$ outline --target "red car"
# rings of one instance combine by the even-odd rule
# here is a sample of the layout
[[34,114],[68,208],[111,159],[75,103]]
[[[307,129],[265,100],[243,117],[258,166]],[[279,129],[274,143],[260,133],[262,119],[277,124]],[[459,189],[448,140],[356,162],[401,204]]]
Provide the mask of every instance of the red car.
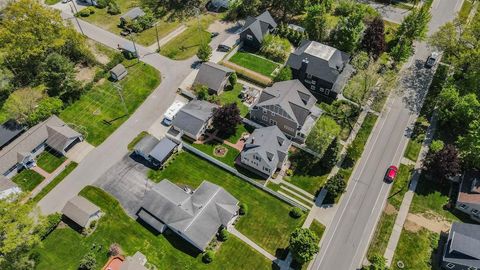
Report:
[[385,176],[385,180],[388,182],[393,182],[397,174],[398,170],[399,169],[395,166],[393,165],[388,168]]

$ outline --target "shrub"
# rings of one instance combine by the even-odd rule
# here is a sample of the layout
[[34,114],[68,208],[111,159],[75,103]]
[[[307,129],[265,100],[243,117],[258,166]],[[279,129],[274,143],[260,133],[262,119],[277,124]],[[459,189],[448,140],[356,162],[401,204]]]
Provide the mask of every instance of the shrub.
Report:
[[94,76],[93,81],[93,82],[97,82],[101,79],[105,77],[106,73],[106,71],[102,69],[97,71],[96,72]]
[[234,86],[237,82],[238,77],[236,73],[237,72],[233,72],[229,77],[229,81],[230,85]]
[[319,250],[318,244],[319,240],[318,236],[314,232],[307,228],[297,228],[291,233],[289,241],[290,246],[290,250],[292,253],[294,260],[302,264],[311,260]]
[[122,252],[119,244],[117,243],[113,243],[115,244],[110,245],[108,255],[111,256],[117,256],[121,254]]
[[41,239],[43,239],[46,237],[57,227],[61,220],[62,215],[58,213],[53,214],[49,215],[46,218],[45,224],[40,233]]
[[120,53],[116,53],[110,61],[105,65],[105,69],[108,70],[112,69],[112,68],[118,64],[122,63],[125,59],[124,55]]
[[269,34],[264,37],[260,51],[260,54],[273,61],[280,62],[284,62],[287,58],[290,53],[291,49],[291,45],[289,41],[279,36]]
[[244,203],[240,203],[239,208],[239,214],[242,215],[246,215],[248,212],[248,205]]
[[209,264],[207,263],[211,263],[214,259],[214,255],[215,255],[213,251],[211,250],[206,251],[203,255],[202,260],[203,262]]
[[202,43],[199,47],[199,48],[197,52],[197,56],[200,60],[204,62],[209,60],[212,54],[212,50],[209,44],[207,43]]
[[293,207],[290,212],[290,216],[297,219],[298,218],[299,218],[303,215],[303,211],[298,207]]
[[284,66],[278,73],[275,77],[274,80],[275,82],[286,81],[291,80],[292,78],[292,72],[290,67],[288,66]]
[[198,85],[195,86],[194,89],[193,89],[199,100],[207,100],[209,96],[208,89],[208,87],[207,86],[198,84]]
[[94,253],[90,252],[87,252],[81,260],[79,265],[79,269],[82,270],[93,270],[97,268],[97,264],[96,259]]
[[433,140],[430,146],[430,150],[432,153],[436,153],[444,149],[444,145],[445,146],[443,141],[441,140]]
[[121,13],[120,7],[118,5],[115,1],[112,1],[108,3],[107,12],[108,13],[112,15],[116,15]]
[[96,3],[97,3],[96,7],[100,9],[102,9],[106,7],[107,7],[107,6],[109,2],[109,0],[97,0]]
[[338,174],[328,180],[325,186],[327,190],[331,197],[335,198],[345,192],[346,187],[346,183],[342,176]]
[[223,230],[222,228],[219,234],[219,237],[221,241],[225,241],[228,240],[229,236],[229,231],[228,233],[227,229],[223,228]]
[[83,17],[87,17],[96,12],[95,11],[93,8],[94,7],[88,7],[86,8],[85,8],[77,13],[77,15]]

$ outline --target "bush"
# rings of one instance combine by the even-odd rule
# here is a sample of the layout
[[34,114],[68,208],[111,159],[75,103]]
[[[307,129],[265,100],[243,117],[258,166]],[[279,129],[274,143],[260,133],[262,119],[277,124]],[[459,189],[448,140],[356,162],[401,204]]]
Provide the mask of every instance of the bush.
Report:
[[199,85],[194,86],[194,89],[193,89],[199,100],[207,100],[209,96],[208,89],[208,87],[207,86],[198,84]]
[[246,215],[248,212],[248,208],[247,204],[243,203],[240,203],[239,208],[239,214],[242,215]]
[[94,79],[93,77],[93,82],[98,82],[98,81],[106,76],[106,71],[102,69],[100,70],[98,70],[95,74]]
[[112,15],[116,15],[121,13],[120,7],[118,5],[115,1],[112,1],[108,3],[107,12],[108,13]]
[[40,235],[41,239],[44,239],[46,237],[57,227],[61,220],[62,215],[58,213],[56,213],[54,214],[48,215],[46,218],[45,224],[41,231]]
[[331,197],[335,198],[345,192],[346,188],[346,183],[342,176],[338,174],[328,180],[325,186],[327,190]]
[[205,62],[209,60],[212,54],[212,50],[209,44],[207,43],[202,43],[199,47],[199,48],[197,52],[197,56],[201,61]]
[[292,79],[292,72],[290,67],[288,66],[284,66],[278,73],[275,77],[274,80],[274,82],[287,81]]
[[215,255],[213,251],[209,250],[207,251],[203,254],[202,260],[203,262],[209,264],[207,263],[211,263],[214,259],[214,255]]
[[268,34],[264,37],[260,51],[260,54],[273,61],[280,62],[284,62],[287,58],[291,50],[291,46],[290,42],[286,39],[282,38],[278,36]]
[[444,146],[444,142],[441,140],[433,140],[430,146],[430,150],[432,153],[436,153],[442,150],[443,150]]
[[107,71],[111,69],[117,65],[123,62],[125,59],[124,55],[120,53],[115,53],[113,57],[105,66],[105,68]]
[[95,13],[95,11],[93,7],[88,7],[86,8],[85,8],[77,13],[77,15],[82,17],[86,17],[90,16],[90,15]]
[[225,241],[228,240],[229,236],[229,231],[228,233],[227,229],[223,228],[223,230],[222,228],[219,234],[219,237],[221,241]]
[[86,253],[82,259],[81,259],[79,267],[80,270],[93,270],[97,268],[97,264],[96,259],[94,253],[90,252]]
[[102,9],[106,7],[108,7],[106,6],[110,3],[109,2],[108,0],[98,0],[96,1],[97,3],[96,7],[100,9]]
[[122,252],[119,244],[115,243],[111,245],[110,244],[108,255],[111,256],[117,256],[121,254]]
[[299,218],[304,214],[302,210],[298,207],[293,207],[290,212],[290,216],[297,219],[298,218]]
[[238,77],[236,73],[237,72],[233,72],[229,77],[229,82],[232,87],[237,83]]

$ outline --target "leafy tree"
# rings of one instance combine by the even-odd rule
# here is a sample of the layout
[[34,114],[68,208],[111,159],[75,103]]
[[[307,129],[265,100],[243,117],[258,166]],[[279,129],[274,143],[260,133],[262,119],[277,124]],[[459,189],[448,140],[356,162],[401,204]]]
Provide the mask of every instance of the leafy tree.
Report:
[[327,190],[329,195],[333,198],[335,198],[345,192],[346,188],[346,183],[342,176],[338,174],[333,177],[329,179],[328,180],[325,186]]
[[443,141],[439,140],[433,140],[430,146],[429,151],[433,152],[431,153],[436,153],[442,150],[443,150],[444,146],[445,146]]
[[239,213],[240,215],[244,215],[248,213],[248,205],[245,203],[240,203],[239,206]]
[[315,125],[312,129],[306,141],[306,145],[311,149],[321,155],[324,153],[327,147],[335,137],[336,138],[340,133],[341,128],[332,118],[328,117],[320,117]]
[[37,123],[46,119],[52,115],[60,112],[63,106],[63,102],[59,98],[53,97],[45,97],[39,101],[38,105],[33,112],[29,115],[28,119],[28,123],[32,125]]
[[221,241],[224,241],[228,240],[229,237],[229,233],[226,228],[222,228],[219,234],[219,237]]
[[258,10],[261,4],[261,0],[243,0],[238,8],[238,13],[239,17],[242,17],[251,16],[258,13]]
[[39,67],[40,72],[39,73],[38,78],[47,88],[47,93],[52,97],[56,96],[60,96],[64,95],[66,91],[71,90],[69,86],[75,80],[75,76],[74,65],[68,58],[55,52],[48,55],[43,63]]
[[480,170],[480,120],[473,120],[469,125],[469,130],[465,136],[460,136],[458,140],[458,144],[461,152],[460,153],[465,163]]
[[29,119],[30,115],[34,113],[39,103],[44,97],[44,90],[41,88],[21,88],[12,93],[9,97],[4,103],[3,108],[8,112],[9,116],[16,120],[20,123],[27,123]]
[[87,252],[83,257],[80,262],[79,267],[80,270],[93,270],[97,268],[97,262],[95,256],[96,255],[92,252]]
[[278,73],[275,77],[274,80],[274,82],[277,82],[291,80],[292,78],[292,71],[290,67],[288,66],[284,66]]
[[308,228],[296,228],[291,234],[289,240],[290,249],[292,253],[294,260],[302,264],[310,261],[319,250],[318,244],[319,240],[317,235]]
[[407,39],[399,39],[393,47],[390,52],[390,54],[395,61],[398,62],[402,62],[408,59],[408,58],[412,53],[413,49],[412,45],[412,41]]
[[215,254],[212,250],[208,250],[203,254],[202,261],[207,264],[212,262],[214,260]]
[[110,1],[108,4],[107,9],[107,13],[111,14],[112,15],[116,15],[121,13],[121,10],[117,2],[115,1]]
[[260,54],[271,60],[278,62],[284,62],[287,58],[291,50],[291,45],[288,40],[276,35],[267,34],[262,40],[262,44],[260,50]]
[[64,21],[61,17],[59,12],[43,6],[40,2],[33,0],[20,0],[18,1],[11,1],[2,12],[2,19],[0,22],[0,51],[3,55],[4,61],[7,66],[15,75],[17,85],[26,85],[31,83],[35,79],[39,66],[51,52],[57,52],[70,58],[72,61],[91,60],[92,56],[85,44],[85,39]]
[[396,32],[396,36],[398,40],[403,38],[411,41],[416,40],[421,40],[425,38],[428,30],[428,24],[431,18],[431,15],[429,11],[429,5],[424,5],[419,9],[413,9],[404,19]]
[[232,87],[237,83],[238,78],[236,72],[233,72],[229,77],[229,82]]
[[212,122],[213,127],[220,132],[223,136],[228,136],[235,133],[237,125],[241,123],[242,119],[240,115],[240,111],[236,103],[230,103],[214,109],[213,113]]
[[385,32],[384,26],[384,22],[381,17],[376,17],[369,23],[366,29],[362,42],[362,48],[366,50],[375,60],[384,52],[386,51]]
[[208,43],[202,43],[199,47],[197,54],[197,56],[201,61],[205,62],[209,60],[212,54],[212,50]]
[[321,160],[321,166],[325,169],[329,170],[335,165],[338,160],[338,158],[340,151],[340,145],[338,141],[338,140],[337,136],[330,144],[327,148]]
[[354,52],[357,48],[359,44],[365,26],[363,22],[363,14],[357,13],[353,13],[346,17],[342,17],[339,22],[335,31],[334,38],[334,43],[336,47],[343,51],[350,53]]
[[364,51],[361,51],[355,55],[352,59],[351,62],[353,66],[356,70],[365,70],[369,65],[371,61],[370,57],[368,53]]
[[299,218],[305,213],[298,207],[293,207],[290,211],[290,216],[294,218]]
[[310,39],[321,42],[325,40],[327,36],[327,25],[326,10],[324,5],[317,4],[306,8],[306,16],[304,20],[304,24],[306,32],[307,32]]
[[194,87],[194,91],[196,94],[198,99],[201,100],[207,100],[209,96],[208,87],[204,85],[197,85]]
[[455,146],[448,144],[443,149],[436,153],[429,153],[425,161],[425,167],[432,179],[440,183],[444,183],[449,177],[452,177],[459,173],[461,169],[461,165],[458,151]]
[[0,103],[7,99],[10,94],[13,90],[14,89],[13,84],[14,75],[13,74],[9,69],[3,66],[3,63],[0,62]]
[[293,16],[299,14],[305,9],[305,4],[308,2],[304,0],[274,0],[272,1],[271,2],[271,7],[272,9],[280,11],[282,19],[282,21],[286,21],[288,16]]
[[367,267],[363,267],[362,270],[387,270],[389,269],[386,264],[386,260],[383,256],[378,254],[374,254],[369,260],[371,264],[371,265]]

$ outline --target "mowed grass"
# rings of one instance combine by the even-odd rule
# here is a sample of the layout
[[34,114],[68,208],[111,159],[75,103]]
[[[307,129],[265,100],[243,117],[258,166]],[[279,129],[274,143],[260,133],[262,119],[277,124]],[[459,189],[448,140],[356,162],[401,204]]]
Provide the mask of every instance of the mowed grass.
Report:
[[148,46],[153,44],[157,44],[157,35],[156,31],[158,31],[158,36],[159,40],[160,40],[181,25],[181,21],[172,21],[164,19],[159,19],[157,22],[157,28],[154,27],[147,29],[140,33],[134,35],[135,41],[142,45]]
[[23,191],[31,191],[37,186],[44,180],[44,177],[36,172],[32,170],[23,169],[20,173],[19,173],[12,178],[12,181],[18,185],[22,190]]
[[168,179],[174,183],[187,185],[193,188],[197,188],[202,181],[206,180],[219,185],[223,187],[241,202],[246,203],[249,209],[247,215],[242,217],[235,226],[238,230],[267,251],[274,255],[277,249],[282,249],[288,247],[288,239],[291,232],[297,227],[303,224],[304,217],[299,219],[294,219],[289,216],[291,206],[229,173],[214,165],[196,156],[187,152],[182,152],[176,156],[175,161],[170,164],[167,168],[161,171],[153,171],[150,176],[154,181],[158,182],[164,179]]
[[399,210],[404,196],[406,192],[407,192],[409,188],[409,184],[411,179],[414,166],[410,165],[401,164],[396,178],[392,185],[388,199],[388,203],[394,206],[396,210]]
[[106,80],[102,83],[94,87],[88,92],[84,93],[81,98],[68,107],[60,113],[60,118],[77,130],[83,133],[87,141],[95,146],[100,144],[124,122],[128,119],[129,115],[131,115],[160,83],[160,75],[157,70],[150,66],[140,62],[126,61],[124,63],[128,68],[129,73],[119,84],[122,88],[123,96],[129,114],[126,115],[122,100],[112,82]]
[[291,176],[285,176],[284,179],[285,180],[306,191],[312,194],[314,194],[325,184],[327,180],[328,174],[318,176],[304,175],[298,175],[294,174]]
[[243,85],[239,83],[236,83],[233,88],[224,90],[224,92],[219,95],[219,100],[221,105],[229,104],[232,103],[236,103],[240,111],[240,116],[244,117],[248,114],[249,110],[249,108],[245,105],[243,103],[240,97],[241,92],[243,88]]
[[[228,165],[232,167],[234,167],[235,163],[235,160],[240,153],[238,150],[227,145],[220,143],[216,141],[209,141],[209,142],[202,144],[191,144],[192,146],[201,151]],[[214,154],[215,147],[217,147],[218,146],[224,147],[227,149],[227,153],[222,157],[223,156],[218,156]]]
[[229,59],[229,61],[238,65],[256,72],[266,76],[271,77],[273,72],[280,65],[272,61],[248,52],[243,52],[239,51]]
[[320,241],[326,228],[323,224],[316,220],[313,220],[310,226],[310,230],[312,230],[318,237]]
[[118,0],[114,1],[118,4],[121,13],[116,15],[112,15],[107,12],[107,8],[100,9],[95,7],[95,13],[87,17],[82,17],[81,19],[96,25],[104,29],[116,34],[120,33],[121,29],[118,26],[120,22],[120,17],[134,7],[138,6],[138,2],[129,0]]
[[404,156],[405,157],[415,162],[417,159],[421,149],[422,143],[418,138],[416,139],[410,139],[407,145]]
[[392,263],[392,269],[400,269],[397,265],[397,261],[402,261],[404,265],[404,269],[427,270],[432,270],[432,254],[435,252],[438,245],[439,235],[431,232],[423,228],[417,232],[413,232],[409,231],[404,228],[402,231],[399,242],[395,251]]
[[[102,267],[106,262],[108,258],[107,252],[110,245],[117,242],[127,255],[133,255],[137,250],[146,255],[148,262],[154,265],[159,269],[211,269],[215,270],[226,269],[271,269],[271,262],[243,242],[231,235],[228,240],[221,245],[220,249],[216,251],[215,260],[207,265],[201,262],[201,256],[191,245],[168,230],[162,235],[156,235],[128,216],[113,197],[96,187],[88,186],[82,190],[80,194],[100,207],[105,214],[100,220],[94,233],[85,237],[68,227],[64,228],[58,228],[45,239],[42,246],[36,248],[35,252],[39,254],[39,262],[35,269],[42,270],[59,269],[76,270],[82,257],[89,251],[94,251],[97,261],[98,268]],[[100,250],[91,250],[94,243],[96,247],[101,246]]]
[[49,173],[51,173],[61,165],[66,159],[66,157],[53,151],[54,150],[48,150],[48,149],[43,152],[36,158],[36,162],[38,166],[44,170]]
[[200,17],[200,26],[197,20],[192,20],[186,23],[187,29],[183,32],[167,43],[161,47],[160,54],[175,60],[182,60],[187,59],[193,56],[197,53],[199,46],[203,43],[210,43],[211,39],[210,34],[207,30],[208,26],[220,16],[220,15],[207,14]]
[[59,174],[47,185],[34,197],[32,201],[35,203],[39,202],[43,197],[44,197],[67,176],[78,166],[78,164],[74,162],[72,162],[67,165],[63,171]]
[[384,211],[378,223],[374,234],[372,239],[368,250],[367,257],[370,258],[374,255],[377,254],[381,256],[384,254],[394,225],[396,217],[396,214],[388,214]]

